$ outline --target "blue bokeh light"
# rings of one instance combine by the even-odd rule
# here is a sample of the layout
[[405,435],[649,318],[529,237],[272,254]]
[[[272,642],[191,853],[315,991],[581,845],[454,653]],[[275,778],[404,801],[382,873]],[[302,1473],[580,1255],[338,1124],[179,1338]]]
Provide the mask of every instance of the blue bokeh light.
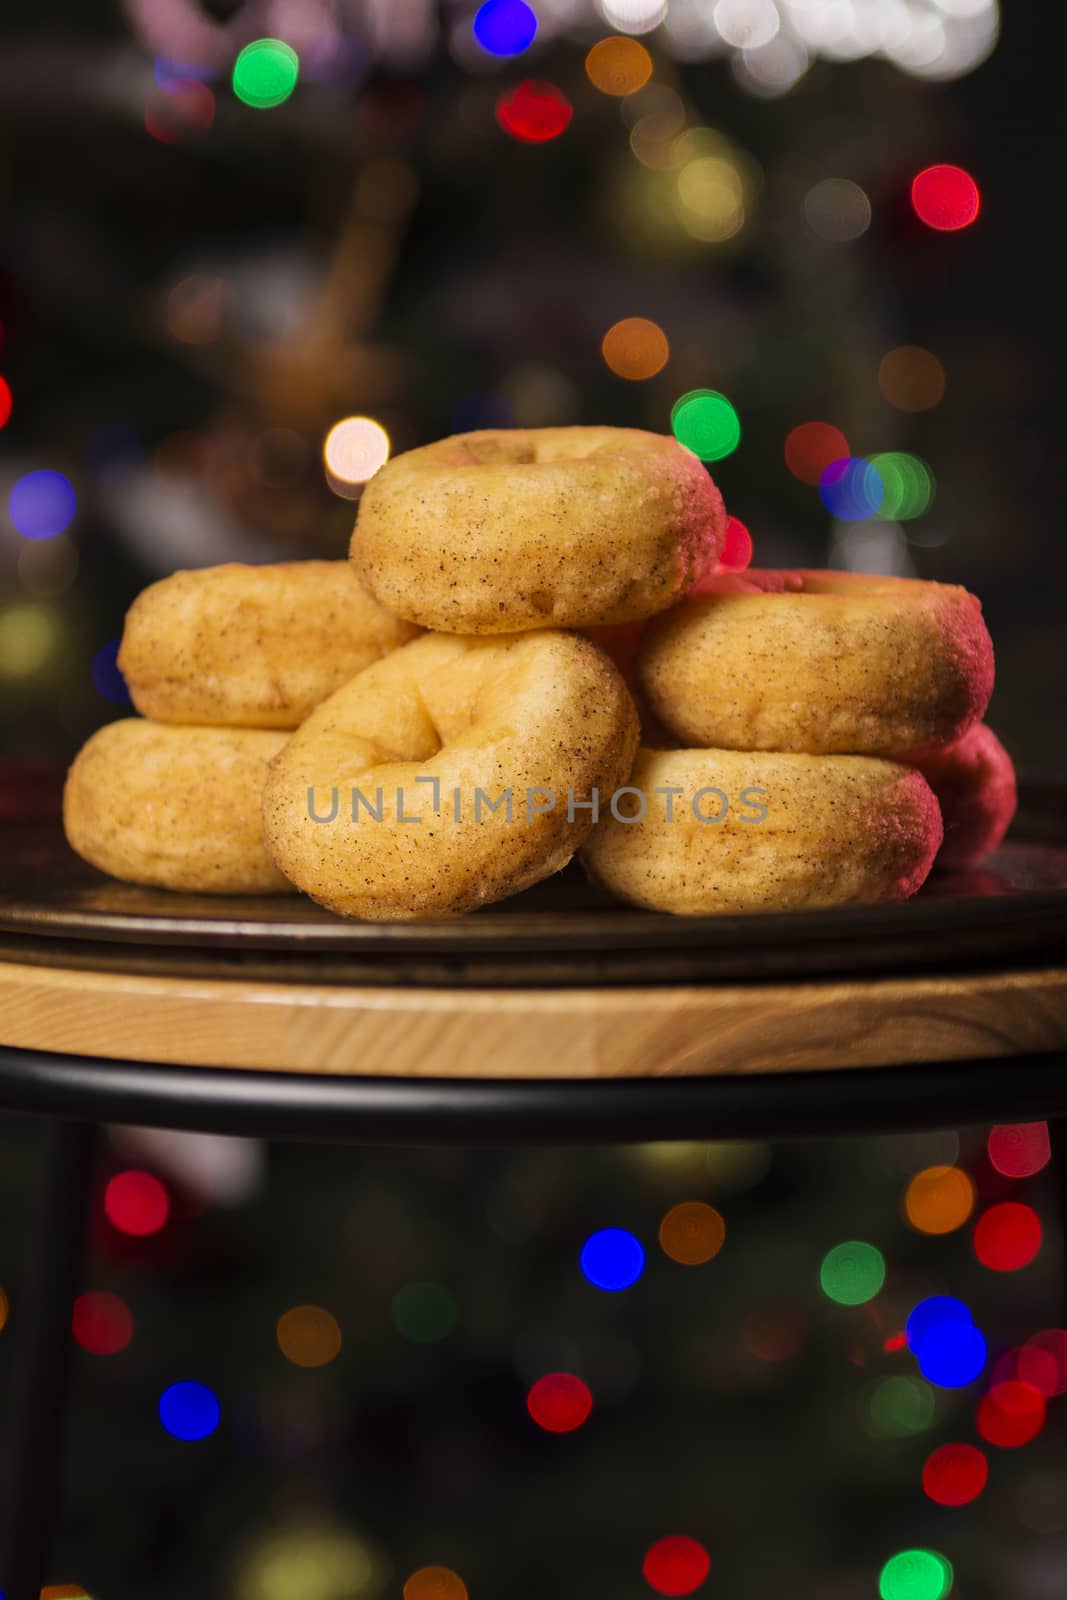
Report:
[[77,498],[71,482],[60,472],[49,470],[38,470],[25,475],[15,483],[10,493],[8,503],[11,520],[21,535],[32,540],[41,540],[59,536],[71,525],[77,509]]
[[514,418],[511,408],[502,395],[488,391],[472,391],[462,397],[456,406],[451,419],[451,432],[462,433],[484,429],[505,429],[515,427]]
[[589,1282],[602,1290],[615,1291],[629,1287],[640,1277],[645,1265],[645,1252],[637,1238],[625,1229],[607,1228],[592,1234],[583,1245],[580,1255],[581,1270]]
[[827,465],[821,476],[819,490],[823,504],[836,519],[847,521],[862,521],[874,516],[881,506],[885,492],[885,486],[876,468],[863,458],[843,457]]
[[968,1325],[973,1322],[972,1313],[962,1301],[948,1296],[932,1296],[917,1303],[908,1316],[905,1326],[905,1335],[910,1348],[915,1351],[926,1335],[941,1324],[953,1322]]
[[159,1402],[159,1416],[165,1430],[176,1438],[187,1441],[197,1441],[207,1438],[217,1429],[221,1416],[219,1402],[209,1388],[197,1382],[187,1381],[174,1384],[164,1391]]
[[117,664],[117,659],[121,640],[110,640],[95,653],[92,665],[92,680],[97,691],[103,698],[116,705],[130,706],[131,699],[126,682]]
[[159,56],[154,61],[154,77],[157,84],[162,90],[170,90],[190,80],[208,83],[219,76],[218,69],[210,65],[176,61],[170,58]]
[[959,1321],[941,1322],[922,1335],[915,1351],[922,1376],[935,1386],[952,1389],[962,1388],[976,1379],[985,1367],[988,1353],[984,1335],[972,1324]]
[[536,13],[522,0],[486,0],[474,16],[473,29],[475,39],[488,54],[503,57],[513,57],[525,51],[533,41],[538,27]]

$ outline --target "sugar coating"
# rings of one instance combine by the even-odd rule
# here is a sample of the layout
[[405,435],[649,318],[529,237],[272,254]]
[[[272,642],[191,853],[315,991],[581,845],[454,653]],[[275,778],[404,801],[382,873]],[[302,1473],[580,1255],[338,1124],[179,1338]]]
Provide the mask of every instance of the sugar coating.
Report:
[[[641,907],[683,915],[796,910],[907,899],[927,877],[943,833],[937,801],[920,772],[876,758],[702,749],[654,750],[640,749],[629,781],[648,801],[640,821],[602,817],[583,848],[582,860],[591,878],[622,899]],[[704,818],[724,811],[722,800],[700,790],[719,788],[728,800],[722,822],[697,820],[693,801]]]
[[293,729],[338,686],[419,631],[388,614],[363,587],[349,562],[308,560],[256,566],[234,563],[176,573],[144,589],[128,611],[118,661],[137,709],[144,715],[168,723]]
[[978,599],[960,586],[829,571],[751,571],[704,581],[698,598],[687,599],[646,626],[638,654],[638,681],[654,712],[680,743],[701,747],[913,758],[956,740],[983,715],[993,687],[993,649]]
[[939,867],[962,868],[977,865],[1001,843],[1017,809],[1017,786],[1013,761],[992,729],[982,722],[968,731],[962,739],[921,759],[916,763],[938,798],[944,820],[945,838],[936,862]]
[[269,761],[283,746],[288,735],[279,731],[201,727],[176,727],[129,717],[103,726],[85,743],[68,772],[63,799],[64,826],[69,843],[80,856],[105,873],[128,882],[190,892],[230,894],[279,893],[291,889],[266,850],[261,817],[261,795]]
[[720,495],[700,460],[670,437],[632,429],[574,427],[485,431],[454,436],[394,457],[371,479],[362,497],[349,554],[365,584],[387,610],[437,632],[483,634],[625,622],[649,617],[667,607],[716,561],[725,537],[726,518]]

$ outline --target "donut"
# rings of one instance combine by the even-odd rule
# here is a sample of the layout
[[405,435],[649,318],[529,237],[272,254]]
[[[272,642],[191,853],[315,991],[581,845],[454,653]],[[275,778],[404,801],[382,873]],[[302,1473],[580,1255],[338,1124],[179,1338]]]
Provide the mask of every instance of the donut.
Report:
[[279,752],[288,736],[280,731],[166,725],[129,717],[104,725],[82,747],[69,770],[62,799],[66,839],[79,856],[110,876],[133,883],[199,893],[238,894],[274,894],[292,890],[267,851],[262,829],[261,796],[269,760]]
[[719,749],[640,749],[627,787],[597,823],[580,857],[590,878],[624,901],[649,909],[688,915],[810,909],[908,898],[927,876],[943,834],[937,801],[922,775],[913,768],[871,757],[739,752]]
[[156,721],[182,724],[291,729],[297,727],[317,704],[367,665],[414,636],[418,629],[387,614],[365,590],[348,561],[311,560],[256,566],[235,563],[179,572],[144,589],[127,614],[118,662],[137,710]]
[[580,635],[546,631],[493,638],[424,635],[365,670],[316,709],[271,764],[263,796],[266,841],[280,870],[318,903],[351,918],[407,920],[461,914],[522,890],[564,867],[592,828],[593,790],[610,793],[626,779],[638,742],[636,713],[621,678],[605,655]]
[[960,738],[983,715],[993,687],[993,649],[978,599],[963,588],[933,582],[830,571],[754,571],[707,580],[702,597],[687,600],[647,625],[638,654],[638,680],[654,712],[682,745],[819,754],[854,754],[909,760]]
[[726,521],[721,497],[701,461],[670,437],[638,430],[602,427],[486,430],[457,435],[394,457],[375,474],[362,495],[350,552],[362,580],[381,605],[402,618],[440,632],[477,635],[622,622],[648,617],[671,604],[715,561],[724,541]]
[[664,728],[652,711],[637,680],[636,660],[645,621],[590,628],[583,630],[611,659],[620,673],[635,704],[638,714],[642,745],[660,748],[673,748],[677,743]]
[[968,731],[960,740],[921,759],[917,765],[938,798],[946,834],[936,864],[940,868],[968,868],[978,864],[1000,844],[1017,809],[1017,784],[1011,757],[988,724],[980,723]]

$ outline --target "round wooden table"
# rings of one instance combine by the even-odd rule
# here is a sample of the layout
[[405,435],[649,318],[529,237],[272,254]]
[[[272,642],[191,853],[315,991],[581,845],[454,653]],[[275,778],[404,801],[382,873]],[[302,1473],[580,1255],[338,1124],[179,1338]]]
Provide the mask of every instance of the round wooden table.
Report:
[[842,1133],[1049,1118],[1063,1193],[1067,1139],[1067,795],[1039,786],[1024,797],[1017,834],[980,872],[938,879],[908,905],[748,918],[672,919],[609,906],[572,871],[507,905],[456,923],[387,927],[345,923],[295,897],[256,901],[198,899],[112,884],[75,860],[63,844],[54,814],[9,818],[0,886],[0,1108],[45,1118],[48,1153],[23,1295],[13,1318],[17,1366],[6,1442],[7,1492],[0,1590],[7,1600],[37,1600],[46,1575],[66,1407],[71,1305],[77,1291],[96,1127],[119,1122],[290,1139],[405,1142],[588,1143]]

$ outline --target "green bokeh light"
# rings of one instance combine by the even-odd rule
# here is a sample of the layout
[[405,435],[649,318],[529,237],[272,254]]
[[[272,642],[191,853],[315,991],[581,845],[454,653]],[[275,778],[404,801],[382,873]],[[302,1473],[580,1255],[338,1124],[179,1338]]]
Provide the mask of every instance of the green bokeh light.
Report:
[[735,451],[741,439],[741,425],[734,407],[724,395],[713,390],[701,389],[688,392],[676,401],[671,412],[672,429],[678,441],[704,461],[720,460]]
[[880,1575],[879,1594],[882,1600],[944,1600],[952,1588],[954,1581],[952,1564],[943,1556],[930,1550],[912,1549],[897,1553],[885,1564]]
[[934,478],[930,469],[920,458],[905,452],[885,452],[870,457],[870,464],[877,472],[884,486],[884,495],[877,512],[878,519],[896,521],[912,519],[923,514],[932,503],[934,495]]
[[292,47],[278,39],[264,38],[250,43],[242,49],[236,60],[233,71],[233,90],[238,99],[250,106],[259,109],[273,108],[281,104],[291,96],[297,84],[299,73],[299,57]]
[[933,1424],[936,1408],[936,1400],[932,1387],[923,1380],[901,1375],[895,1375],[879,1380],[871,1392],[868,1404],[868,1419],[871,1432],[882,1438],[901,1438],[914,1436],[925,1431]]
[[846,1241],[832,1248],[823,1259],[820,1268],[820,1283],[823,1291],[831,1300],[844,1305],[860,1305],[872,1299],[883,1287],[886,1275],[885,1259],[877,1247],[862,1241]]
[[392,1319],[395,1328],[402,1336],[416,1343],[438,1343],[452,1332],[457,1322],[458,1310],[453,1296],[444,1286],[431,1282],[414,1282],[399,1290],[392,1300]]

